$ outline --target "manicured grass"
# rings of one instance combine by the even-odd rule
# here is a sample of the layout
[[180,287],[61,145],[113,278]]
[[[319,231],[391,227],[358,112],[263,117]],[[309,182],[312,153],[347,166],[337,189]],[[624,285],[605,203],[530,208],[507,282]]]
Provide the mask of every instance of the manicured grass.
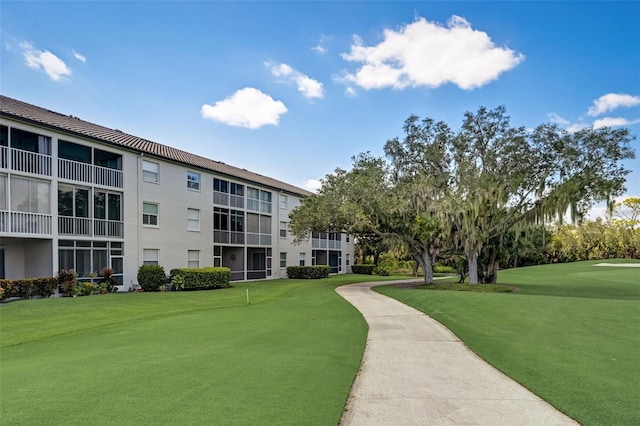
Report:
[[[0,417],[2,425],[215,424],[235,425],[260,424],[337,424],[360,362],[366,337],[366,324],[357,311],[333,290],[344,283],[377,280],[372,276],[349,275],[320,280],[281,280],[237,284],[234,288],[213,291],[123,294],[15,302],[0,306],[0,398]],[[246,289],[250,290],[251,305],[246,305]]]
[[584,425],[623,425],[640,424],[640,304],[640,268],[593,267],[594,261],[540,266],[501,271],[499,281],[520,288],[516,293],[478,293],[455,291],[428,291],[387,286],[375,289],[422,310],[449,328],[480,356],[533,391],[538,395]]

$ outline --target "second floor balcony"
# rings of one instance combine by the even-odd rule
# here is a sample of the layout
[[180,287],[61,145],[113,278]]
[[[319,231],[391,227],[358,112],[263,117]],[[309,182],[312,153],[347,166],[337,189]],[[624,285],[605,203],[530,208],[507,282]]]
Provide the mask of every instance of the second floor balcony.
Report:
[[52,157],[49,155],[20,149],[12,148],[5,146],[0,146],[0,166],[5,169],[45,176],[52,176]]
[[124,238],[124,221],[119,221],[89,218],[60,216],[58,219],[58,231],[59,235],[74,236],[103,237]]
[[52,236],[52,215],[46,214],[11,211],[0,211],[0,234],[18,235],[40,237],[48,237]]
[[119,188],[123,188],[123,172],[120,170],[66,159],[58,158],[58,178],[79,182],[90,183],[106,187]]

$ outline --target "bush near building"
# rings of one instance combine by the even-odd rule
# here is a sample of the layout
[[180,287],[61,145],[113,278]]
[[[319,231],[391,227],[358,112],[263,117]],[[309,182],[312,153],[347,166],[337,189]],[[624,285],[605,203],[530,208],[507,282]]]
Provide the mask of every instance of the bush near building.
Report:
[[170,270],[170,275],[172,279],[180,275],[184,280],[184,290],[200,290],[225,288],[230,286],[231,276],[231,272],[230,268],[224,267],[207,267],[203,268],[178,268]]
[[143,291],[158,291],[161,286],[166,284],[166,276],[163,267],[158,265],[142,265],[139,269],[137,276],[138,283]]
[[326,265],[316,265],[312,266],[291,266],[287,267],[287,277],[291,279],[315,279],[328,278],[330,271],[330,267]]

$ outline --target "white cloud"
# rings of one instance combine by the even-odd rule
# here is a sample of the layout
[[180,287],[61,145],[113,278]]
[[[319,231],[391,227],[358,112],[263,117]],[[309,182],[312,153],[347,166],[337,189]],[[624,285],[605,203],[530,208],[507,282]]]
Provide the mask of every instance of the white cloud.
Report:
[[523,55],[507,48],[497,47],[487,33],[473,29],[466,19],[453,15],[446,26],[420,18],[396,31],[387,28],[383,32],[384,40],[375,46],[365,46],[359,36],[354,36],[354,42],[349,53],[341,54],[344,60],[364,64],[354,73],[346,73],[343,78],[343,82],[354,84],[366,89],[390,87],[400,89],[419,86],[436,87],[450,82],[464,89],[470,89],[481,86],[497,78],[502,72],[512,69],[524,59]]
[[246,87],[237,91],[232,95],[212,105],[204,104],[201,109],[201,114],[203,118],[221,122],[231,126],[244,127],[254,129],[267,125],[278,125],[280,116],[288,111],[283,102],[275,100],[268,95],[255,88]]
[[570,133],[574,133],[581,130],[589,126],[583,123],[574,123],[564,128]]
[[629,120],[625,118],[619,117],[603,117],[603,118],[595,120],[593,124],[594,129],[605,127],[617,127],[636,124],[640,123],[640,119],[633,120]]
[[345,95],[349,97],[353,97],[357,95],[357,91],[352,87],[351,86],[347,86],[345,89]]
[[86,57],[83,55],[77,52],[73,49],[72,50],[73,56],[80,61],[84,63],[86,63]]
[[26,65],[33,69],[43,71],[54,81],[63,81],[68,80],[72,73],[70,68],[62,60],[52,53],[48,51],[35,49],[31,43],[25,41],[19,45],[23,52],[26,63]]
[[317,52],[322,55],[326,54],[328,51],[329,50],[320,44],[319,44],[315,46],[310,49],[313,50]]
[[304,184],[304,188],[308,190],[313,192],[317,192],[322,186],[322,182],[320,180],[314,179],[308,179]]
[[320,98],[324,98],[324,93],[323,84],[296,70],[284,63],[276,64],[270,62],[266,62],[265,65],[271,68],[272,74],[277,77],[286,77],[288,81],[296,84],[298,91],[302,93],[307,99]]
[[559,115],[555,113],[550,113],[547,115],[549,120],[554,123],[556,123],[562,126],[566,126],[570,124],[570,121],[565,119]]
[[634,96],[627,94],[622,94],[610,93],[605,95],[604,95],[594,101],[593,106],[589,108],[588,115],[592,116],[596,116],[620,107],[632,107],[640,104],[640,96]]
[[318,44],[315,46],[311,47],[311,50],[315,51],[320,54],[323,55],[327,53],[328,49],[325,45],[331,38],[332,37],[322,34],[319,39]]

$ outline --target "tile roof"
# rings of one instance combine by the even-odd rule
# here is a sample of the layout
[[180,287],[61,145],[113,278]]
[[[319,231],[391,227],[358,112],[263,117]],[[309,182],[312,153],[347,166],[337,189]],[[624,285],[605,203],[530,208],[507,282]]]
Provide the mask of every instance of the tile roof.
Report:
[[260,184],[275,189],[302,196],[308,196],[313,193],[278,180],[200,156],[191,153],[125,133],[119,130],[105,127],[82,120],[72,115],[66,115],[4,96],[0,94],[0,115],[40,125],[112,145],[123,147],[140,152],[217,173],[248,182]]

